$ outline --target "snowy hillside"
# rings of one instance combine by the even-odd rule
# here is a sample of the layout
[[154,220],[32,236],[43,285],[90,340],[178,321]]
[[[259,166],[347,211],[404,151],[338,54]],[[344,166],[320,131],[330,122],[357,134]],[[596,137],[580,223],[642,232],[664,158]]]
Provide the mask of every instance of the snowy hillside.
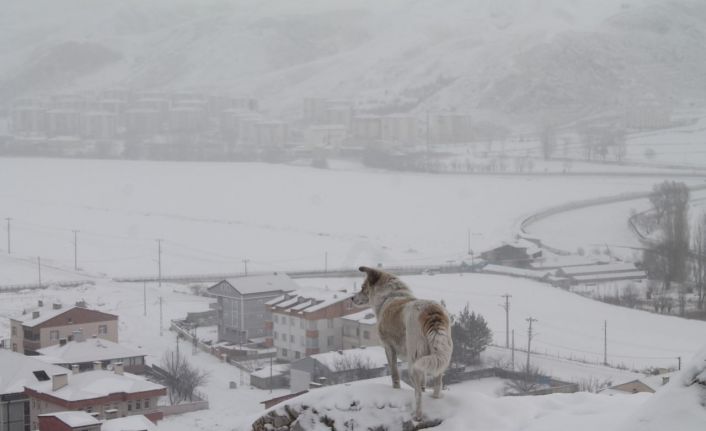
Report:
[[648,93],[657,97],[680,96],[696,99],[704,97],[706,35],[700,26],[706,17],[706,5],[697,0],[659,1],[464,0],[321,1],[206,0],[94,2],[85,0],[43,1],[43,6],[18,0],[4,2],[0,23],[0,98],[9,99],[33,93],[124,86],[139,89],[197,89],[218,92],[248,94],[263,99],[265,107],[280,113],[292,112],[306,96],[355,98],[361,105],[389,112],[453,107],[493,118],[544,111],[586,115],[599,105],[603,110]]

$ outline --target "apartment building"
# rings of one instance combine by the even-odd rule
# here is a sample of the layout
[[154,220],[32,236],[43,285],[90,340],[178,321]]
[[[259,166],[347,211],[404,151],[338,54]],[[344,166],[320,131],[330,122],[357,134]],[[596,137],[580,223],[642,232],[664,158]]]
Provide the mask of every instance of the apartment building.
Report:
[[354,295],[348,292],[313,288],[306,288],[282,295],[266,303],[273,316],[270,325],[272,329],[272,337],[268,343],[276,348],[278,360],[292,361],[318,353],[341,349],[343,344],[343,326],[340,317],[356,312],[350,297]]
[[299,289],[298,285],[286,274],[274,273],[275,274],[249,276],[224,280],[209,288],[207,293],[217,298],[218,322],[218,339],[236,344],[242,344],[261,339],[263,343],[272,336],[272,328],[267,322],[271,321],[271,312],[266,305],[267,302],[284,294]]
[[45,304],[39,299],[37,308],[30,310],[25,310],[21,316],[10,319],[11,327],[11,350],[28,354],[36,354],[37,350],[46,347],[59,344],[62,340],[72,340],[76,332],[118,343],[118,316],[98,311],[76,306],[65,308],[59,303]]
[[344,350],[364,347],[377,346],[381,345],[376,325],[377,322],[376,317],[372,309],[367,309],[354,313],[340,317],[342,329],[342,341]]
[[72,372],[56,373],[41,380],[25,385],[25,392],[30,402],[30,418],[32,429],[38,429],[38,416],[65,411],[83,411],[93,414],[99,419],[111,419],[134,415],[143,415],[154,422],[163,419],[163,414],[158,405],[159,398],[166,395],[166,388],[136,375],[124,373],[122,364],[115,364],[113,372],[100,369],[79,373],[76,366]]

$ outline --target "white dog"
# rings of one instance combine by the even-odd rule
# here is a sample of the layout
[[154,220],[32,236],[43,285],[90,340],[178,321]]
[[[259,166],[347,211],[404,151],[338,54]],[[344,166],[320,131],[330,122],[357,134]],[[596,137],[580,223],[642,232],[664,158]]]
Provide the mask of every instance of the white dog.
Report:
[[358,269],[367,274],[361,290],[352,299],[357,306],[372,306],[377,319],[377,328],[387,356],[394,388],[400,388],[400,378],[397,366],[397,356],[405,358],[409,365],[410,376],[415,390],[415,420],[422,420],[421,397],[425,385],[426,375],[434,377],[434,386],[433,397],[441,398],[442,376],[449,365],[453,348],[450,330],[450,320],[444,307],[433,301],[416,299],[409,288],[394,275],[373,268],[361,267]]

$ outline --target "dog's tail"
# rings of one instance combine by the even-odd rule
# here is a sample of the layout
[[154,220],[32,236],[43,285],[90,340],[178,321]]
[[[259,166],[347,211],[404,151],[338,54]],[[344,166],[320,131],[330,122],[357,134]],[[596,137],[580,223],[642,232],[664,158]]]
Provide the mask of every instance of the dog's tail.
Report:
[[449,366],[453,349],[453,344],[451,336],[450,321],[445,309],[440,305],[435,303],[431,303],[422,310],[419,316],[419,321],[421,328],[429,349],[429,354],[421,357],[416,360],[413,365],[417,370],[422,371],[431,376],[437,376],[442,374]]

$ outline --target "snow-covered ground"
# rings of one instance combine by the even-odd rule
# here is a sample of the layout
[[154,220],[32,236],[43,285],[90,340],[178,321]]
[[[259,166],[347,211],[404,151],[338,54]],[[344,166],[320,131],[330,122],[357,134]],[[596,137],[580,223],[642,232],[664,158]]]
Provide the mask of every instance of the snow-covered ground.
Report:
[[[533,178],[473,177],[377,172],[354,170],[338,171],[264,164],[225,164],[23,159],[0,159],[1,218],[11,217],[12,256],[23,260],[17,264],[24,269],[3,271],[4,283],[36,282],[34,274],[25,270],[26,263],[40,255],[44,264],[71,270],[74,265],[74,229],[78,231],[78,266],[89,274],[128,275],[157,273],[158,239],[162,239],[162,270],[164,275],[243,271],[243,259],[248,259],[248,270],[323,269],[327,258],[328,268],[356,266],[362,262],[397,264],[439,263],[458,258],[467,252],[469,230],[471,234],[471,247],[477,252],[513,237],[517,218],[549,206],[575,200],[650,189],[655,178]],[[6,249],[5,241],[0,241],[0,248]]]

